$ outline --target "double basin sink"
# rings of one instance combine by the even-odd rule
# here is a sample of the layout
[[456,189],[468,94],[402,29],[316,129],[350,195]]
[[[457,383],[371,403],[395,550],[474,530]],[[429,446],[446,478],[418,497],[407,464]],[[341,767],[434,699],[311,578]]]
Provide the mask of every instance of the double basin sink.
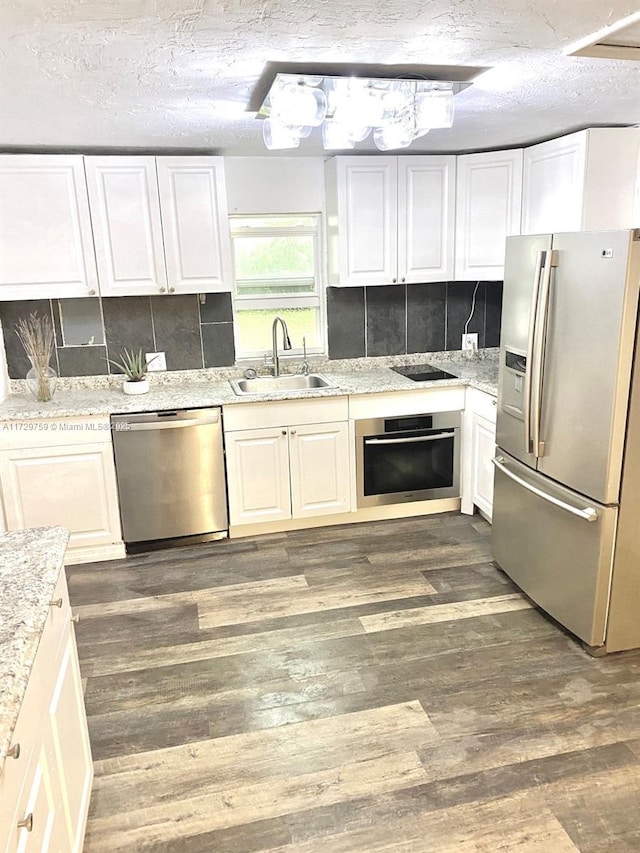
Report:
[[271,376],[237,380],[229,380],[233,391],[240,396],[263,394],[312,391],[318,389],[336,387],[325,377],[319,374],[310,374],[308,375],[291,375]]

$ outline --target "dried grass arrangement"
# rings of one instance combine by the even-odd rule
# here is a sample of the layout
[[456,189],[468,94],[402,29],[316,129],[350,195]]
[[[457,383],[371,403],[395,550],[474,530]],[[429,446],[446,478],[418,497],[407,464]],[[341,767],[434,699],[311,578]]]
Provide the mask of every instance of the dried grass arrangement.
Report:
[[32,365],[31,369],[27,375],[27,384],[39,401],[51,401],[57,381],[57,375],[50,365],[50,361],[53,354],[55,342],[53,326],[50,317],[31,313],[27,319],[21,318],[15,326],[16,333]]

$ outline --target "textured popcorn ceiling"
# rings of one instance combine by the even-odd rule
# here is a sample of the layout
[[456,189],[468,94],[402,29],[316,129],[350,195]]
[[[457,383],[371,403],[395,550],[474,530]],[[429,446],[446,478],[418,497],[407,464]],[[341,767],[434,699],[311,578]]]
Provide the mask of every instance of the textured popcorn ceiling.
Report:
[[[10,0],[2,0],[0,48],[0,147],[90,147],[203,149],[224,154],[264,154],[260,122],[244,111],[253,86],[267,61],[363,62],[477,65],[493,68],[456,98],[457,116],[452,131],[434,131],[414,143],[410,151],[462,151],[529,143],[593,124],[640,124],[640,63],[564,56],[564,47],[636,11],[636,0],[529,0],[314,0]],[[322,153],[315,137],[302,141],[299,154]]]

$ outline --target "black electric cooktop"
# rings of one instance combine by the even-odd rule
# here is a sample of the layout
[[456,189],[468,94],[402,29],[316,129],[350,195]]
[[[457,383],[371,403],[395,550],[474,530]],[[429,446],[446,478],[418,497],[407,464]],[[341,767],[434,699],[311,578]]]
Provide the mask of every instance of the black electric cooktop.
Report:
[[392,367],[392,370],[417,382],[434,381],[446,379],[455,379],[456,377],[451,374],[444,371],[429,364],[417,364],[415,365],[408,365],[396,367]]

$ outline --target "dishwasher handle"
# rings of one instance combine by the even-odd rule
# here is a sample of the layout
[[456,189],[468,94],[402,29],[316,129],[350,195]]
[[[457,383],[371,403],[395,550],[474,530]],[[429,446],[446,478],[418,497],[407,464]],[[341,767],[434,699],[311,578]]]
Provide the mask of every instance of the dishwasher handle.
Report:
[[219,423],[219,415],[215,415],[205,418],[191,418],[179,420],[164,420],[140,422],[123,422],[122,432],[139,431],[155,431],[171,429],[177,429],[198,426],[210,425]]

